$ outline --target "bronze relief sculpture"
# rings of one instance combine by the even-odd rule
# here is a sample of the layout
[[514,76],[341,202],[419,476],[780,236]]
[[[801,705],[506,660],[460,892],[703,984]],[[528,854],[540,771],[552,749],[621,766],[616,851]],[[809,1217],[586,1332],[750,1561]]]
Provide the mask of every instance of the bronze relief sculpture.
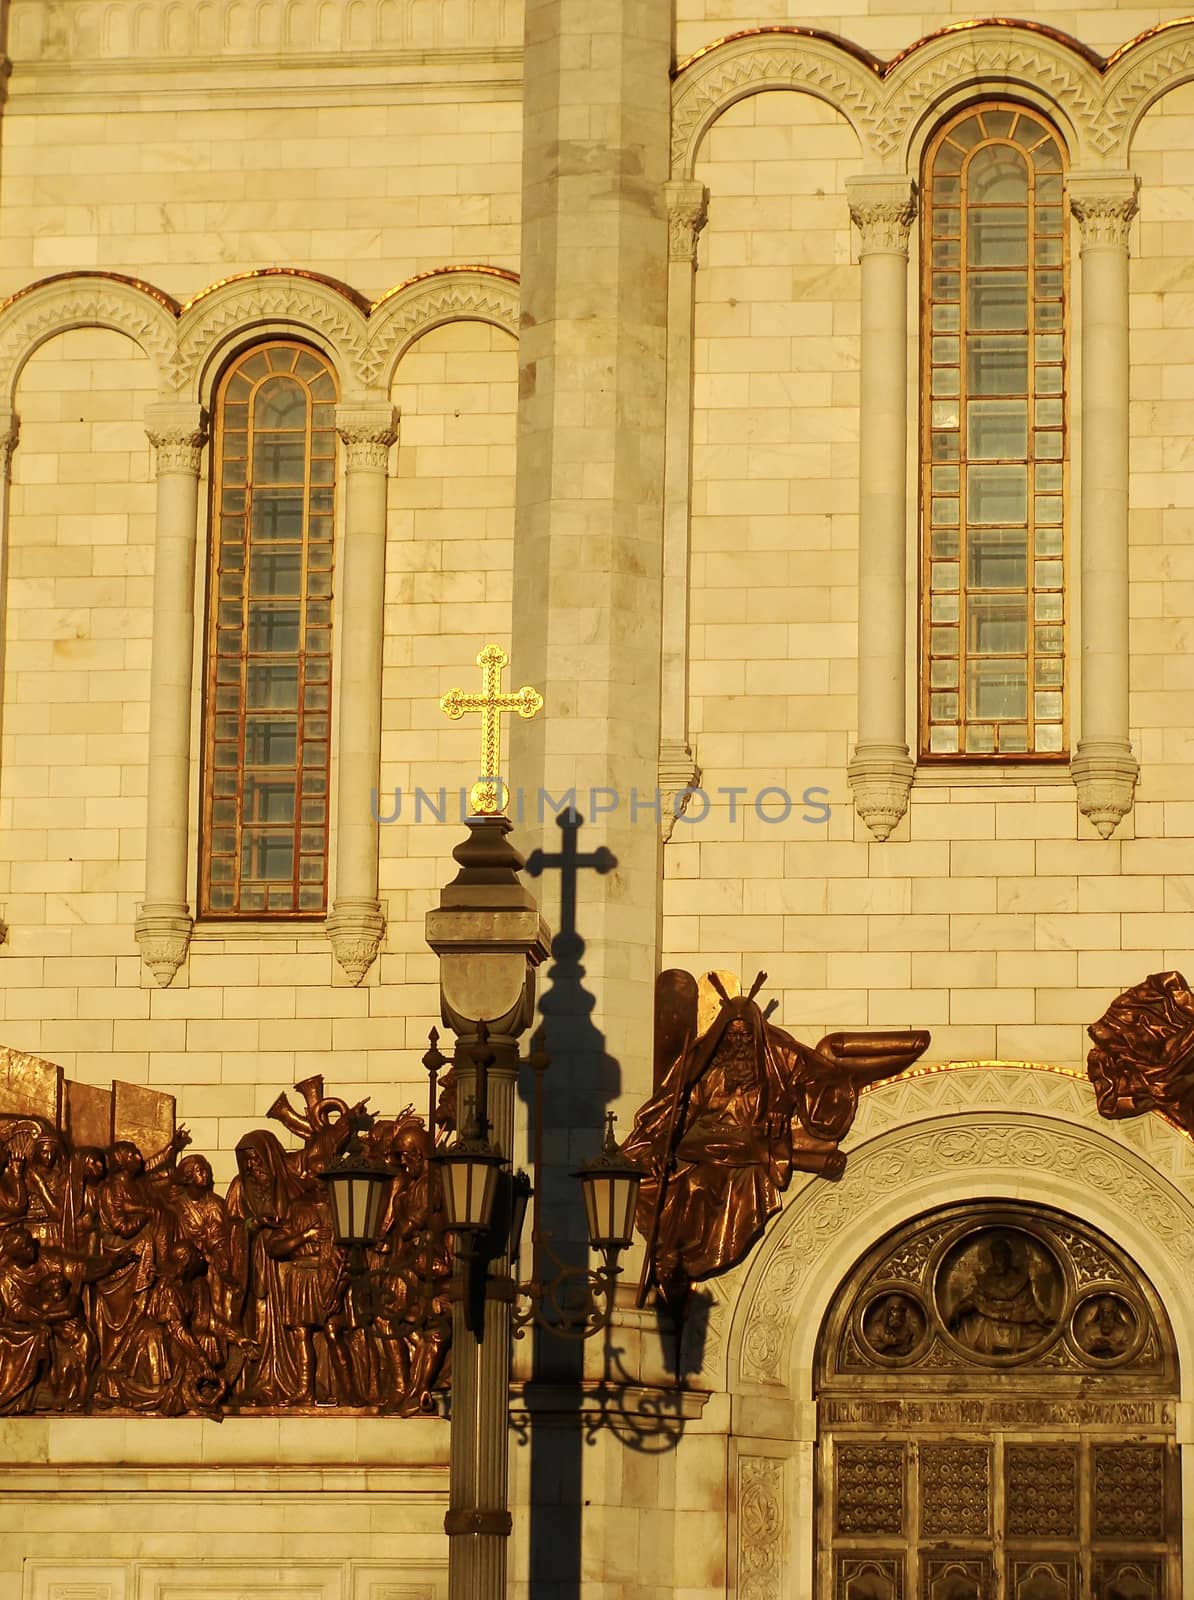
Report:
[[639,1111],[623,1151],[648,1170],[639,1195],[638,1225],[648,1244],[640,1302],[652,1282],[664,1303],[681,1310],[694,1283],[726,1270],[745,1258],[779,1204],[794,1171],[838,1178],[847,1164],[839,1143],[854,1121],[860,1089],[906,1070],[931,1042],[927,1031],[887,1033],[839,1032],[826,1037],[813,1049],[770,1022],[755,998],[766,976],[761,973],[748,995],[733,992],[737,982],[727,974],[708,974],[703,991],[692,974],[672,969],[657,981],[655,1092]]
[[1109,1118],[1127,1118],[1155,1109],[1188,1134],[1194,1134],[1194,996],[1181,972],[1171,971],[1154,974],[1120,994],[1087,1030],[1094,1043],[1086,1062],[1101,1114]]
[[[225,1198],[215,1191],[211,1163],[198,1153],[178,1157],[190,1141],[185,1129],[173,1130],[173,1099],[117,1083],[110,1093],[85,1086],[88,1145],[70,1137],[77,1090],[53,1065],[25,1057],[6,1083],[0,1060],[0,1415],[55,1412],[222,1416],[238,1412],[335,1408],[404,1414],[434,1409],[433,1390],[445,1381],[450,1329],[448,1290],[452,1271],[431,1136],[410,1107],[393,1120],[373,1120],[369,1150],[393,1171],[381,1235],[364,1272],[353,1276],[335,1240],[322,1168],[342,1150],[362,1109],[324,1095],[320,1076],[300,1083],[304,1112],[281,1096],[269,1113],[302,1143],[288,1150],[270,1129],[252,1130],[236,1146],[237,1173]],[[147,1135],[161,1140],[146,1153],[141,1143]]]

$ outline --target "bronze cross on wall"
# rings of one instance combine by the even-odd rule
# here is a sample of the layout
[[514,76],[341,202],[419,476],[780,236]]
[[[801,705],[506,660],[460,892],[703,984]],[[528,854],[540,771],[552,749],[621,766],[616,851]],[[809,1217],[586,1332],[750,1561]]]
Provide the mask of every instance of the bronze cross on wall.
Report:
[[574,938],[575,934],[577,872],[583,868],[590,868],[603,875],[613,870],[618,861],[608,848],[602,846],[584,855],[577,851],[577,836],[584,819],[570,806],[555,818],[562,831],[562,849],[558,852],[548,853],[539,848],[532,851],[525,864],[528,876],[539,877],[545,869],[558,868],[561,872],[560,923],[556,938]]

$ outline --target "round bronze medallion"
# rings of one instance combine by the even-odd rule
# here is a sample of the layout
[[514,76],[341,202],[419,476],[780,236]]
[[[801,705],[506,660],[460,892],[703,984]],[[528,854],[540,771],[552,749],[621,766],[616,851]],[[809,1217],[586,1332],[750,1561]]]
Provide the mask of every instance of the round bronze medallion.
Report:
[[901,1289],[885,1289],[872,1296],[862,1311],[859,1326],[863,1341],[873,1355],[883,1361],[900,1362],[908,1361],[920,1353],[927,1339],[929,1321],[927,1313],[919,1299]]
[[1105,1289],[1096,1289],[1086,1295],[1075,1307],[1070,1320],[1070,1332],[1074,1345],[1091,1360],[1110,1365],[1129,1359],[1136,1354],[1145,1332],[1138,1312],[1124,1295]]
[[989,1226],[963,1235],[946,1250],[936,1272],[935,1292],[938,1315],[946,1335],[978,1359],[1013,1363],[1038,1351],[1058,1334],[1066,1292],[1065,1276],[1056,1255],[1035,1234],[1010,1226]]

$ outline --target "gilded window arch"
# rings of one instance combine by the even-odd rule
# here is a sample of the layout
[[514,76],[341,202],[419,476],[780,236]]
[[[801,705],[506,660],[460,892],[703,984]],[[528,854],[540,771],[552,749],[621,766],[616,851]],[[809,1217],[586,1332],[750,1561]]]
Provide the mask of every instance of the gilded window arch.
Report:
[[270,340],[245,351],[229,365],[218,385],[214,408],[211,534],[209,545],[207,660],[201,807],[200,914],[215,917],[321,916],[326,909],[327,888],[333,557],[337,384],[326,358],[297,340]]
[[922,758],[1056,760],[1066,755],[1066,586],[1068,248],[1064,209],[1065,153],[1059,134],[1036,112],[1002,100],[968,107],[941,126],[927,150],[923,173],[921,445],[921,649],[920,750]]

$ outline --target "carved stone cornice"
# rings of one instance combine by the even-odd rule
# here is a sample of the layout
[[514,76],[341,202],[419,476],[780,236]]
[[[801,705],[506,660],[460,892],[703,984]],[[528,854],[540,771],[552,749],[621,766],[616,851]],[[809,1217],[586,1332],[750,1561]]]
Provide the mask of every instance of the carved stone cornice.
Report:
[[847,195],[851,218],[859,230],[861,238],[860,254],[883,253],[907,256],[912,228],[917,212],[916,185],[906,177],[882,178],[866,176],[847,180]]
[[377,957],[387,924],[379,901],[370,899],[340,899],[336,901],[326,920],[326,932],[338,963],[354,985],[359,985]]
[[1139,178],[1132,172],[1113,173],[1071,174],[1066,185],[1071,209],[1080,226],[1081,248],[1112,248],[1127,251],[1130,224],[1138,209]]
[[170,472],[187,473],[197,477],[200,471],[202,449],[207,436],[206,415],[202,407],[190,402],[159,402],[146,407],[144,422],[147,435],[156,452],[156,470],[158,475]]
[[1139,765],[1129,745],[1110,741],[1081,741],[1070,763],[1071,774],[1077,790],[1079,809],[1092,823],[1102,838],[1109,838],[1122,819],[1132,808]]
[[346,403],[335,408],[336,428],[345,448],[347,470],[385,471],[388,465],[389,451],[398,436],[399,414],[396,408],[388,404],[381,405]]
[[194,921],[186,904],[158,903],[145,903],[138,908],[135,927],[135,935],[144,960],[160,987],[168,987],[187,956]]
[[693,180],[678,180],[665,183],[663,189],[668,221],[669,245],[669,260],[695,262],[697,238],[707,218],[708,190],[704,184]]
[[887,839],[906,811],[916,766],[905,746],[872,744],[855,748],[848,765],[847,774],[856,810],[874,837],[881,842]]

